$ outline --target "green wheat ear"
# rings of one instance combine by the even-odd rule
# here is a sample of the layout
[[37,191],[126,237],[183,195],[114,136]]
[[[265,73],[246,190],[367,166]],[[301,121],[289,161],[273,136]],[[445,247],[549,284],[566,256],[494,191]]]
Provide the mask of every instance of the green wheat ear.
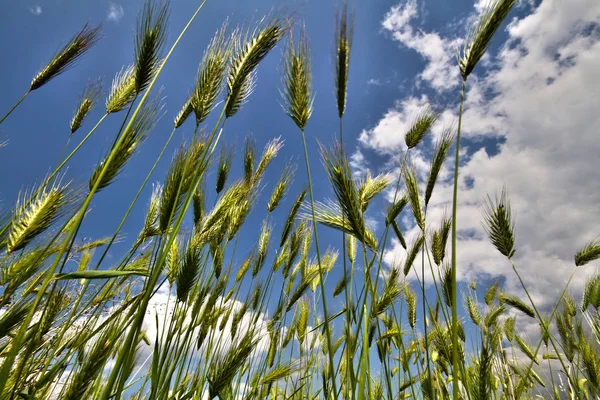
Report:
[[297,214],[305,198],[307,193],[307,189],[303,189],[300,193],[296,198],[286,219],[284,227],[282,231],[280,242],[280,247],[283,247],[288,237],[294,223]]
[[295,166],[289,163],[284,167],[279,179],[274,188],[268,203],[267,209],[269,213],[273,212],[277,207],[287,192],[292,182],[294,176],[295,170]]
[[181,208],[185,196],[192,184],[191,173],[184,175],[185,171],[191,172],[195,171],[200,167],[201,155],[205,145],[203,141],[197,138],[187,147],[181,146],[173,157],[162,189],[158,216],[159,230],[162,234],[168,230],[170,223]]
[[59,181],[53,184],[42,188],[33,199],[28,193],[24,193],[17,202],[8,236],[7,245],[7,253],[11,253],[24,247],[38,236],[45,231],[58,219],[64,214],[65,208],[68,204],[69,184],[62,185]]
[[581,306],[581,310],[585,312],[591,304],[596,310],[600,310],[600,273],[595,275],[587,280],[585,285],[582,303]]
[[80,127],[88,114],[98,99],[102,86],[101,78],[95,81],[88,82],[83,92],[80,100],[73,117],[70,122],[71,134],[75,133]]
[[425,107],[415,116],[410,128],[406,134],[405,139],[405,143],[409,150],[419,145],[427,133],[438,119],[439,114],[432,111],[430,107]]
[[195,245],[192,240],[189,240],[184,254],[179,261],[179,265],[175,280],[177,288],[176,292],[178,302],[186,302],[189,294],[198,278],[199,269],[202,255],[200,246]]
[[436,265],[440,266],[444,259],[446,254],[446,246],[450,231],[452,222],[451,217],[445,214],[442,218],[441,225],[438,230],[433,232],[432,236],[431,245],[431,249],[434,261]]
[[385,189],[392,181],[391,175],[387,174],[380,174],[374,177],[371,174],[368,170],[366,175],[359,183],[359,187],[358,191],[361,204],[361,208],[363,212],[366,211],[371,200]]
[[243,162],[245,183],[251,184],[254,172],[256,158],[256,144],[254,139],[251,135],[245,138],[244,151],[244,158]]
[[575,266],[582,266],[590,262],[597,260],[600,256],[600,240],[594,239],[588,243],[581,249],[575,254]]
[[135,64],[134,62],[135,90],[138,94],[148,86],[161,62],[161,53],[166,40],[167,28],[168,11],[169,2],[167,1],[160,5],[152,0],[146,0],[145,4],[138,18],[136,35],[135,40]]
[[[140,145],[157,123],[163,106],[155,99],[143,108],[133,122],[130,129],[125,131],[126,136],[120,143],[119,147],[113,148],[103,161],[98,164],[88,183],[90,190],[98,183],[97,192],[111,184],[136,151]],[[101,180],[97,182],[101,175],[104,168],[107,168]],[[112,160],[108,163],[110,156],[114,152]]]
[[283,146],[283,142],[279,136],[269,141],[267,144],[266,144],[253,176],[253,182],[259,182],[271,161],[275,158]]
[[47,65],[43,67],[33,79],[30,86],[30,90],[36,90],[57,76],[64,72],[70,67],[94,45],[100,40],[101,26],[92,27],[87,24],[59,51]]
[[[334,189],[334,192],[341,211],[339,216],[347,222],[342,221],[342,230],[346,231],[349,229],[357,239],[371,247],[375,244],[375,240],[369,237],[368,231],[366,228],[359,195],[352,174],[348,160],[339,142],[336,142],[332,149],[328,151],[321,145],[321,153],[325,164],[329,179]],[[350,227],[344,228],[346,224]]]
[[283,74],[282,78],[283,90],[280,91],[283,101],[283,106],[286,113],[292,119],[299,129],[304,130],[306,125],[312,114],[313,108],[314,96],[312,92],[312,76],[310,54],[310,48],[304,27],[300,33],[299,41],[295,43],[291,32],[283,60]]
[[404,275],[407,276],[420,250],[424,243],[424,239],[423,235],[419,235],[412,245],[407,255],[403,268]]
[[484,229],[492,243],[498,251],[509,259],[513,257],[516,251],[514,247],[515,240],[514,237],[514,221],[512,220],[511,209],[507,194],[504,188],[502,194],[494,201],[488,196],[483,212],[484,222]]
[[412,290],[411,290],[409,285],[404,285],[404,295],[408,306],[407,313],[408,320],[410,325],[413,330],[416,325],[416,311],[417,301],[416,296]]
[[254,330],[250,328],[243,337],[238,340],[228,349],[226,353],[221,356],[212,363],[208,378],[209,398],[213,399],[218,396],[222,398],[224,392],[228,386],[230,386],[234,378],[247,362],[258,343]]
[[501,304],[506,304],[522,312],[532,318],[535,318],[535,314],[533,309],[522,301],[521,299],[502,293],[498,296]]
[[422,208],[418,185],[415,169],[406,165],[403,168],[402,175],[404,176],[406,185],[408,198],[410,203],[413,214],[419,228],[423,231],[425,230],[425,216]]
[[234,153],[232,147],[228,150],[224,144],[222,147],[218,165],[217,170],[217,176],[215,188],[218,195],[224,188],[231,168]]
[[115,76],[112,82],[111,88],[105,104],[107,114],[118,112],[120,111],[133,101],[136,95],[136,82],[134,65],[131,65],[126,68],[122,68]]
[[446,127],[438,139],[435,146],[434,153],[432,158],[429,176],[427,182],[425,194],[425,207],[427,207],[431,198],[436,183],[440,172],[446,159],[449,150],[455,138],[455,131],[454,127]]
[[182,107],[182,108],[176,116],[174,120],[174,124],[175,128],[179,128],[187,119],[192,112],[193,110],[192,102],[193,100],[193,96],[191,93],[187,98]]
[[198,71],[191,103],[196,117],[196,124],[198,125],[206,119],[214,107],[216,100],[221,92],[228,63],[232,50],[232,41],[236,34],[235,32],[230,39],[226,35],[227,23],[224,23],[214,36],[205,51],[201,62]]
[[256,67],[287,33],[288,29],[286,20],[280,17],[276,17],[265,23],[266,19],[261,20],[258,27],[253,32],[247,32],[242,36],[237,34],[233,40],[233,55],[227,79],[227,94],[225,108],[225,114],[228,118],[236,114],[252,93],[255,79],[254,75]]
[[153,189],[144,222],[144,225],[137,239],[142,242],[149,238],[154,236],[160,233],[157,226],[158,218],[159,215],[160,199],[162,192],[162,187],[159,182],[153,185]]
[[458,55],[459,66],[463,80],[465,81],[487,50],[493,36],[503,21],[517,2],[517,0],[491,0],[482,14],[475,28],[470,31],[467,36],[461,54]]
[[343,117],[346,107],[347,88],[349,72],[350,58],[351,53],[354,23],[353,13],[349,13],[347,1],[344,1],[341,12],[336,16],[335,33],[335,52],[334,56],[335,68],[334,74],[335,78],[337,108],[339,117]]

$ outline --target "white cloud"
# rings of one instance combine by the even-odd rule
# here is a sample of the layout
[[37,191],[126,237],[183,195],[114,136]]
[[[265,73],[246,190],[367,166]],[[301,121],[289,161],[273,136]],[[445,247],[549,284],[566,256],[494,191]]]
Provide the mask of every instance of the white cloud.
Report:
[[394,7],[385,15],[382,25],[384,29],[391,32],[393,38],[401,43],[406,47],[419,53],[426,62],[425,68],[418,78],[428,83],[433,88],[439,91],[444,91],[458,86],[459,71],[454,62],[457,47],[462,40],[453,38],[442,38],[437,32],[426,32],[410,24],[418,15],[417,0],[409,0],[405,3]]
[[410,125],[412,117],[418,113],[423,107],[429,104],[427,96],[423,96],[419,98],[415,97],[407,98],[396,103],[394,107],[387,112],[374,128],[362,131],[359,137],[359,141],[363,146],[373,149],[380,153],[392,153],[401,148],[405,148],[405,144],[404,136]]
[[[481,65],[475,71],[479,76],[470,76],[463,122],[464,137],[477,140],[504,139],[497,154],[491,155],[479,144],[471,145],[468,156],[462,158],[458,219],[459,230],[470,233],[459,240],[458,266],[459,278],[464,281],[486,277],[506,277],[507,290],[522,294],[519,283],[510,265],[485,238],[481,225],[481,203],[487,194],[494,195],[507,185],[516,221],[516,265],[537,304],[547,308],[556,299],[574,268],[573,256],[577,249],[599,234],[600,216],[598,207],[600,203],[599,166],[600,142],[597,138],[600,124],[600,22],[600,4],[595,0],[584,0],[574,3],[557,0],[546,0],[524,17],[512,21],[508,28],[509,38],[494,59],[494,68],[488,69]],[[361,132],[359,142],[364,147],[374,149],[380,154],[388,154],[404,148],[403,139],[411,118],[429,100],[424,96],[407,98],[397,102],[374,127]],[[383,22],[384,27],[394,33],[394,38],[423,54],[433,54],[444,47],[435,47],[430,51],[421,49],[426,36],[410,24],[416,13],[415,1],[392,8]],[[452,191],[451,181],[442,177],[436,188],[428,212],[432,227],[436,227],[443,208],[451,207]],[[455,75],[454,52],[450,50],[451,64],[446,64],[443,57],[430,58],[426,70],[434,63],[442,68],[439,76]],[[585,277],[597,271],[593,265],[579,268],[571,287],[574,293],[580,293]],[[405,259],[405,251],[396,241],[386,256],[388,262]],[[428,167],[420,153],[414,152],[413,161],[422,176]],[[456,107],[441,116],[447,123],[456,120]],[[439,37],[432,42],[451,43],[454,39]],[[416,228],[408,226],[407,239],[416,234]],[[468,185],[464,182],[467,177],[473,181]],[[446,178],[453,170],[449,167]]]
[[42,7],[38,4],[37,4],[34,6],[29,8],[29,11],[34,15],[41,15],[42,13]]
[[350,164],[354,178],[359,179],[365,175],[369,170],[367,161],[360,149],[356,149],[356,151],[351,155],[350,160]]
[[124,16],[124,12],[123,7],[119,4],[111,2],[109,4],[109,8],[107,14],[107,20],[109,21],[116,22],[120,21],[123,17]]
[[380,80],[375,78],[372,78],[367,81],[368,86],[369,85],[373,85],[378,86],[382,85],[381,81]]

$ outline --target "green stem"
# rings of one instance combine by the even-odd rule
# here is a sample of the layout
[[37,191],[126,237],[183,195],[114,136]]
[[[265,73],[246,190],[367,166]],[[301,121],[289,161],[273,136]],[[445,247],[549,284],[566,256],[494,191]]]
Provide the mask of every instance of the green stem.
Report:
[[463,110],[466,85],[466,79],[463,79],[461,93],[461,97],[456,141],[455,166],[453,196],[452,237],[451,285],[452,313],[452,348],[453,400],[459,400],[458,372],[459,368],[458,351],[458,338],[457,334],[458,326],[456,274],[457,270],[456,260],[457,250],[457,237],[456,233],[457,219],[458,178],[459,174],[459,166],[460,144],[461,131]]
[[[314,201],[312,182],[309,163],[307,147],[304,130],[301,128],[301,132],[303,143],[307,176],[309,187],[309,191],[311,203],[311,214],[315,241],[315,245],[317,256],[317,261],[319,266],[320,290],[323,304],[324,320],[329,321],[326,299],[322,269],[321,258],[319,247],[319,242],[317,230],[317,226],[315,214]],[[334,364],[334,356],[332,350],[332,342],[329,324],[325,324],[325,330],[328,350],[329,362],[329,367],[331,378],[333,393],[337,394]]]
[[[351,330],[351,315],[352,311],[349,306],[352,304],[352,283],[354,275],[350,274],[350,282],[348,282],[348,276],[346,254],[346,235],[344,230],[342,230],[342,250],[343,268],[344,278],[346,285],[344,290],[345,294],[347,318],[346,319],[346,335],[350,334]],[[348,368],[353,368],[353,358],[348,350],[346,353],[346,376],[348,373]],[[339,117],[339,135],[340,147],[343,148],[343,117]],[[342,212],[342,229],[345,229],[345,217]],[[355,391],[352,389],[352,399],[355,399]],[[347,376],[346,377],[346,386],[348,383]],[[346,340],[351,339],[347,336]],[[351,376],[354,374],[349,374]]]
[[62,160],[70,143],[72,136],[72,134],[70,134],[62,151],[59,158],[59,163]]
[[30,92],[32,90],[28,90],[13,106],[0,120],[0,124],[14,111],[27,96]]
[[[425,229],[423,229],[421,233],[423,236],[423,246],[421,250],[422,254],[421,279],[422,301],[423,316],[423,320],[424,338],[425,343],[426,357],[427,373],[430,387],[433,393],[433,379],[431,373],[430,358],[429,343],[427,321],[427,307],[426,303],[425,282],[425,249],[427,240],[425,236]],[[432,275],[435,280],[435,277],[432,273]],[[426,216],[426,209],[425,214]]]

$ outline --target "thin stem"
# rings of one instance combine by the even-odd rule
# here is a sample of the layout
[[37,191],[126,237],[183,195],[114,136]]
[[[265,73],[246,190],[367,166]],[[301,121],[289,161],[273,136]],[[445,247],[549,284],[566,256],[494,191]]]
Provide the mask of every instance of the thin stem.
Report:
[[62,160],[70,143],[72,136],[72,134],[70,134],[61,153],[59,159],[59,163]]
[[463,110],[466,85],[466,79],[463,79],[461,93],[461,97],[456,141],[455,166],[453,196],[452,239],[451,283],[452,313],[452,348],[453,400],[459,400],[458,372],[459,368],[458,357],[458,339],[457,334],[458,326],[456,274],[457,270],[456,260],[457,248],[457,237],[456,233],[457,219],[458,178],[459,174],[459,165],[460,143]]
[[13,106],[0,120],[0,124],[14,111],[27,96],[30,92],[32,90],[28,90]]
[[[305,161],[311,204],[311,214],[315,241],[315,245],[317,256],[318,267],[320,282],[320,290],[323,304],[324,320],[329,321],[326,299],[326,294],[324,286],[322,269],[321,258],[319,247],[319,243],[315,213],[313,192],[311,175],[310,171],[307,147],[304,130],[302,128],[301,133],[303,142]],[[331,375],[333,393],[337,393],[334,365],[333,361],[334,357],[332,350],[332,342],[329,324],[324,324],[328,349],[330,375]]]
[[[346,319],[346,335],[350,334],[351,328],[351,313],[350,306],[352,303],[352,286],[353,274],[350,276],[351,282],[348,282],[348,276],[346,254],[346,235],[344,230],[345,228],[345,217],[342,212],[342,250],[343,268],[344,278],[346,285],[344,290],[345,294],[347,318]],[[339,117],[339,135],[340,147],[343,148],[343,117]],[[348,368],[354,368],[350,352],[346,351],[346,363],[347,367],[346,371],[346,375],[348,375]],[[352,389],[352,399],[355,399],[355,391]],[[347,336],[345,340],[349,340],[349,337]]]
[[[429,343],[427,321],[427,307],[426,303],[425,282],[425,249],[427,240],[425,236],[425,229],[423,229],[421,233],[423,236],[423,246],[421,250],[422,254],[421,279],[422,300],[423,318],[424,339],[425,343],[427,372],[429,383],[431,390],[433,390],[433,379],[431,373]],[[432,272],[433,280],[435,277]],[[425,214],[426,216],[426,209]]]

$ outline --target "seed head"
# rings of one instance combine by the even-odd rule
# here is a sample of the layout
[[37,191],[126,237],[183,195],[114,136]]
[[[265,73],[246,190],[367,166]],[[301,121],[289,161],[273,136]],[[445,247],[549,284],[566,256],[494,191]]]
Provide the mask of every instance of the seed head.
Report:
[[109,95],[106,101],[106,111],[108,114],[120,111],[128,105],[134,99],[136,94],[135,85],[136,80],[134,66],[132,65],[117,73],[112,83]]
[[258,27],[242,36],[238,34],[234,37],[233,50],[234,54],[233,58],[227,79],[227,93],[225,109],[225,113],[228,118],[236,114],[251,94],[254,87],[255,78],[254,74],[257,66],[285,35],[288,29],[285,19],[279,18],[275,18],[265,24],[266,19],[261,20]]
[[86,24],[81,31],[80,31],[59,51],[47,65],[43,67],[33,79],[30,86],[30,90],[36,90],[57,76],[64,72],[69,68],[86,52],[95,44],[100,40],[101,25],[93,27]]
[[291,33],[283,61],[283,75],[282,79],[283,89],[281,93],[283,100],[284,109],[300,130],[304,130],[307,123],[312,114],[314,97],[312,93],[312,77],[311,70],[310,51],[307,37],[304,28],[300,34],[299,41],[295,43]]
[[70,123],[70,128],[72,134],[77,131],[92,108],[96,102],[99,96],[102,86],[101,80],[99,78],[98,80],[89,82],[86,86],[82,95],[78,106]]
[[459,66],[463,80],[466,80],[486,51],[493,36],[503,21],[517,2],[517,0],[490,0],[485,10],[482,14],[477,24],[468,34],[463,47],[462,53],[458,55]]
[[68,204],[69,184],[62,185],[59,181],[51,185],[48,185],[41,190],[33,197],[26,192],[17,203],[13,216],[7,242],[7,253],[11,253],[24,247],[38,236],[45,231],[58,219],[62,216]]
[[505,188],[503,189],[502,194],[494,201],[488,196],[483,212],[484,218],[484,228],[490,240],[500,253],[508,258],[512,258],[516,251],[514,247],[514,222],[511,215],[511,209]]
[[217,32],[206,49],[199,67],[192,100],[192,105],[196,118],[196,124],[198,125],[206,119],[214,107],[217,98],[221,92],[228,61],[230,57],[232,49],[232,41],[226,35],[227,24],[225,23]]
[[233,157],[233,152],[231,148],[228,152],[227,147],[223,146],[222,148],[218,166],[217,170],[216,191],[218,195],[223,189],[225,185],[231,168]]
[[344,0],[341,12],[336,18],[335,33],[335,52],[334,56],[335,68],[335,76],[336,94],[338,113],[340,118],[343,116],[346,108],[346,102],[348,78],[349,71],[350,57],[352,45],[354,18],[352,13],[349,14],[348,5],[346,0]]
[[147,87],[161,63],[161,53],[166,40],[168,13],[168,1],[159,5],[153,0],[146,0],[144,7],[138,17],[137,29],[135,41],[135,92],[140,93]]

